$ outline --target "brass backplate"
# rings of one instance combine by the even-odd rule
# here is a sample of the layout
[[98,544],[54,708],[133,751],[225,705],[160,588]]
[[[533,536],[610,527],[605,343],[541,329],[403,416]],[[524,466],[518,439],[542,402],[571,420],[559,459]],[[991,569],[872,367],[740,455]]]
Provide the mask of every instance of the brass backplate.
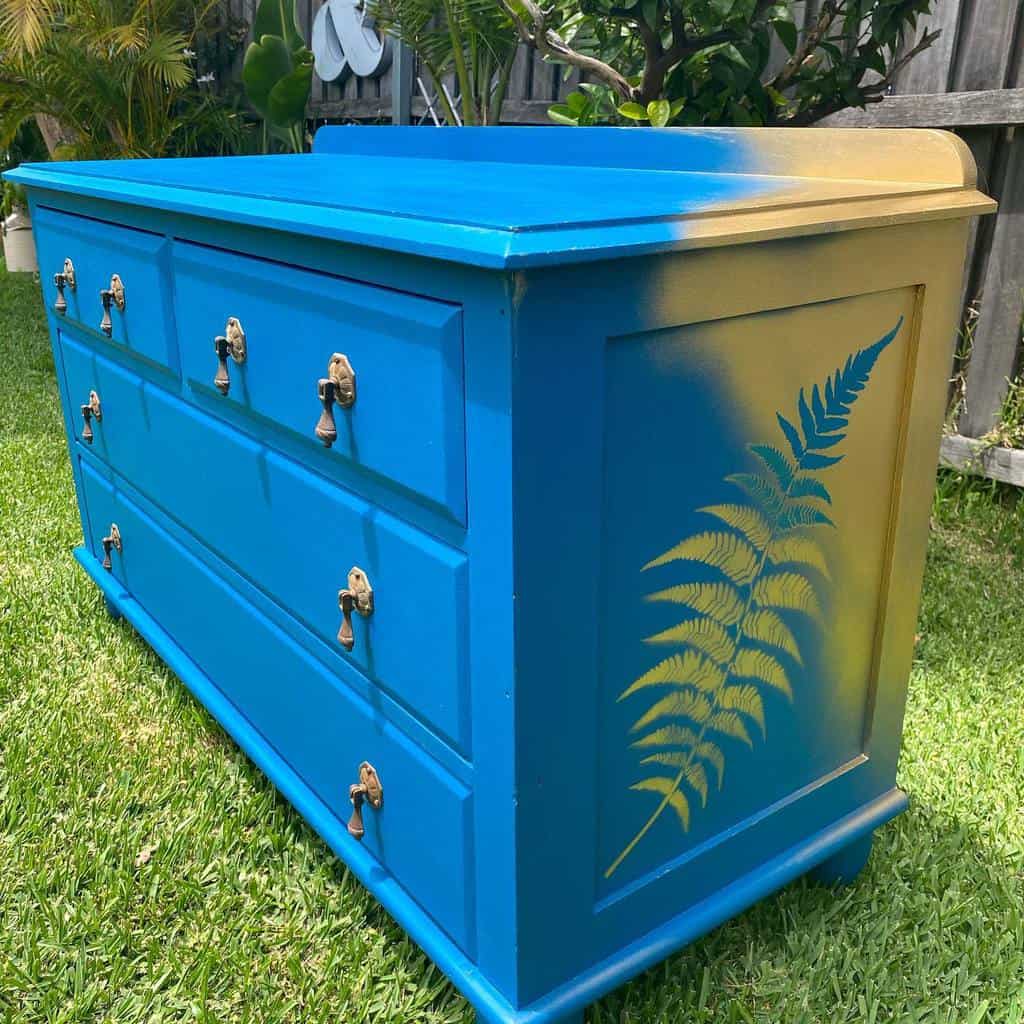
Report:
[[238,364],[244,363],[247,357],[247,349],[246,336],[238,317],[228,317],[225,328],[225,337],[228,343],[228,350],[234,361]]
[[74,265],[70,258],[65,258],[63,266],[63,274],[66,285],[73,291],[76,289],[76,281]]
[[97,420],[102,420],[102,409],[99,397],[95,390],[90,390],[88,398],[88,407],[93,417]]
[[354,608],[359,614],[365,617],[371,615],[374,609],[374,592],[365,572],[357,566],[353,566],[348,573],[348,589],[352,596]]
[[121,535],[118,527],[116,523],[112,523],[110,529],[110,536],[112,540],[113,546],[119,553],[123,551]]
[[328,377],[335,386],[334,401],[343,408],[350,408],[354,405],[356,398],[356,381],[355,372],[347,356],[342,353],[334,352],[330,358],[327,371]]
[[110,290],[112,297],[114,303],[119,310],[124,311],[126,303],[124,285],[118,274],[112,274],[110,285]]
[[362,762],[359,768],[359,776],[360,784],[364,787],[367,800],[375,810],[380,810],[383,802],[383,787],[375,768],[368,762]]

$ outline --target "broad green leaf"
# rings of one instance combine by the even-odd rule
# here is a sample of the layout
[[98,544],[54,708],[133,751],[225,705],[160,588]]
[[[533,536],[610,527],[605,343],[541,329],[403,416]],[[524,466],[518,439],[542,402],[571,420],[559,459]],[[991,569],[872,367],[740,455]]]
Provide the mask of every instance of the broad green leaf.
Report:
[[560,124],[572,126],[577,126],[578,122],[567,105],[563,104],[554,104],[548,108],[547,113],[550,120]]
[[298,26],[294,0],[260,0],[253,22],[253,39],[259,40],[266,35],[276,36],[282,39],[291,54],[305,47],[305,41]]
[[639,121],[645,121],[649,118],[646,108],[639,104],[634,102],[625,102],[617,108],[619,113],[623,116],[632,120]]
[[655,127],[662,127],[667,124],[671,115],[671,106],[668,100],[662,99],[650,102],[647,106],[647,115],[651,123]]
[[242,77],[248,99],[254,108],[263,116],[267,116],[270,93],[277,82],[293,72],[292,57],[283,39],[275,35],[263,35],[258,42],[251,43],[246,52],[243,65]]

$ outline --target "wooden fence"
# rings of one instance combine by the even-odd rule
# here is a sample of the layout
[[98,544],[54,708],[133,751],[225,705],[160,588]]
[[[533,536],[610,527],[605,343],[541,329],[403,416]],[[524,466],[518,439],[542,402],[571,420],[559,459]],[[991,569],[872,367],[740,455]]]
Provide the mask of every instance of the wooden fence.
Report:
[[[957,131],[969,145],[978,164],[980,184],[1001,203],[998,214],[973,225],[963,287],[963,305],[973,341],[968,361],[961,351],[955,373],[966,373],[965,402],[959,417],[957,433],[944,441],[943,460],[962,468],[974,469],[1024,485],[1024,452],[989,453],[977,441],[997,423],[1007,391],[1007,381],[1015,376],[1021,344],[1021,322],[1024,311],[1024,126],[1024,94],[1024,0],[934,0],[934,11],[917,29],[942,29],[939,39],[898,73],[890,96],[863,111],[847,110],[828,119],[831,125],[940,127]],[[309,114],[314,121],[358,120],[363,121],[430,120],[414,60],[407,51],[401,51],[391,70],[379,79],[350,78],[342,83],[325,83],[315,78]],[[579,75],[540,60],[534,52],[520,48],[503,111],[503,122],[548,125],[547,108],[577,85]],[[299,0],[299,18],[307,38],[321,0]],[[806,0],[797,7],[798,19],[809,25],[820,9],[821,0]],[[235,18],[249,17],[255,0],[228,0]]]

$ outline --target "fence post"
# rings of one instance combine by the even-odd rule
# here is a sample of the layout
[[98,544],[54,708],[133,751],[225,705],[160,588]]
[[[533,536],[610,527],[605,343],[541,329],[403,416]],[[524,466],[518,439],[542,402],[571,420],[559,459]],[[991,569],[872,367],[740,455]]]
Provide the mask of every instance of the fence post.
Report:
[[392,124],[411,125],[411,112],[414,54],[404,43],[394,39],[393,44],[395,48],[391,70],[392,108]]

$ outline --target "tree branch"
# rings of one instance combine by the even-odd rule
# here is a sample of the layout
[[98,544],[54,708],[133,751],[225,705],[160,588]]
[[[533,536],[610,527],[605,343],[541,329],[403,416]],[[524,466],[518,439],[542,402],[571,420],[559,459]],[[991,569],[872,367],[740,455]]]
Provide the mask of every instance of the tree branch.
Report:
[[[865,104],[882,102],[895,75],[917,55],[931,46],[941,34],[941,29],[930,33],[924,33],[918,43],[891,66],[883,77],[876,82],[861,88],[861,95]],[[833,97],[786,119],[782,123],[792,126],[806,126],[846,108],[850,105],[840,98]]]
[[833,0],[825,0],[816,22],[806,34],[804,39],[771,82],[766,84],[780,92],[784,89],[803,63],[817,48],[822,39],[826,36],[838,12]]
[[[522,41],[533,47],[543,56],[568,64],[592,75],[611,87],[624,100],[631,101],[637,99],[639,93],[615,68],[600,59],[581,53],[572,48],[552,29],[547,26],[547,15],[534,0],[500,0],[502,6],[512,21]],[[518,5],[526,14],[525,19],[514,5]]]

